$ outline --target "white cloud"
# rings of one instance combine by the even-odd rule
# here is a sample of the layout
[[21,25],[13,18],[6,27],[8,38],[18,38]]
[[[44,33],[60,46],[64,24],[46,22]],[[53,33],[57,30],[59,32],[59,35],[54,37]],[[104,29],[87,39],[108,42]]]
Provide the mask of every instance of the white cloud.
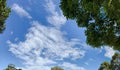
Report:
[[47,4],[45,6],[46,10],[50,13],[48,17],[47,18],[48,22],[53,25],[57,27],[59,27],[64,24],[65,24],[67,20],[66,19],[62,13],[60,9],[60,13],[58,13],[56,9],[56,5],[54,4],[52,0],[46,0]]
[[24,17],[26,17],[30,19],[32,18],[28,12],[17,4],[13,4],[12,6],[12,10],[16,12],[19,16]]
[[[46,0],[47,3],[46,8],[49,13],[49,16],[47,18],[48,22],[55,27],[50,27],[42,25],[37,21],[33,21],[32,23],[32,27],[30,27],[28,32],[25,37],[25,39],[24,41],[20,41],[17,43],[13,43],[10,41],[7,42],[9,46],[10,49],[8,50],[10,51],[17,57],[23,60],[25,65],[26,66],[21,69],[26,70],[48,70],[55,65],[60,65],[59,62],[60,61],[64,63],[60,66],[63,66],[64,68],[68,68],[72,70],[86,70],[82,67],[78,67],[77,65],[69,63],[65,63],[64,62],[64,58],[69,58],[67,59],[75,60],[81,58],[85,55],[85,51],[81,49],[84,45],[77,39],[75,39],[67,40],[64,35],[67,33],[61,31],[60,28],[60,26],[66,23],[66,19],[63,15],[61,11],[59,14],[57,10],[56,12],[56,7],[52,0]],[[32,18],[25,10],[18,5],[16,4],[14,4],[12,8],[13,10],[21,16],[23,16],[28,18]],[[76,47],[76,45],[78,46],[80,47]],[[67,64],[67,66],[65,65]]]
[[67,63],[69,62],[65,62],[60,66],[64,67],[65,70],[85,70],[85,68],[84,67],[80,67],[75,64]]
[[28,33],[26,35],[26,40],[24,41],[20,41],[20,42],[16,44],[12,43],[9,40],[8,43],[10,47],[10,50],[8,51],[10,51],[14,54],[19,58],[25,61],[25,64],[28,65],[36,67],[37,66],[45,66],[45,65],[49,66],[49,64],[55,64],[57,63],[53,60],[60,60],[65,58],[78,59],[84,56],[85,55],[85,51],[80,49],[81,48],[76,48],[73,46],[78,45],[80,44],[79,40],[73,39],[72,38],[69,42],[64,36],[64,32],[62,32],[58,29],[57,29],[54,27],[47,27],[42,25],[36,21],[33,21],[32,23],[32,27],[30,28]]
[[50,70],[52,69],[48,66],[28,66],[26,67],[21,69],[24,70]]
[[109,47],[105,47],[106,53],[105,52],[105,57],[112,58],[112,57],[115,53],[116,51],[112,49],[114,48]]

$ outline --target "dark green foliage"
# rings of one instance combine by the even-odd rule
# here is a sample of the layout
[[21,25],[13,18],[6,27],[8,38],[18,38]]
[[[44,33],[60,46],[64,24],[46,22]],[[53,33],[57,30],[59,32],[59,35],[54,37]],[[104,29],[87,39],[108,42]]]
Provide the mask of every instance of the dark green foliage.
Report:
[[112,59],[110,63],[108,62],[103,62],[100,67],[99,70],[120,70],[120,54],[117,53],[116,52],[112,58]]
[[72,19],[76,20],[77,23],[79,27],[83,27],[86,28],[85,34],[87,37],[87,43],[92,46],[94,47],[109,46],[110,46],[117,50],[120,50],[120,0],[61,0],[60,5],[61,8],[63,12],[64,16],[68,17],[66,18],[68,19]]
[[102,63],[99,69],[100,70],[111,70],[110,67],[110,63],[109,62],[106,62]]
[[12,64],[9,64],[7,68],[3,70],[21,70],[23,69],[18,69],[14,67],[16,66]]
[[8,17],[11,10],[9,10],[11,9],[6,6],[6,0],[0,0],[0,33],[2,33],[5,28],[5,21]]
[[[79,12],[78,13],[79,6],[79,2],[78,1],[80,0],[63,0],[63,2],[61,2],[61,7],[63,11],[67,11],[62,13],[66,16],[66,17],[71,19],[75,19],[76,15],[77,16]],[[69,10],[69,11],[68,12],[68,10]],[[72,13],[72,14],[71,15],[71,13]]]
[[59,67],[54,67],[50,69],[53,70],[65,70]]
[[116,53],[112,58],[111,63],[111,67],[110,65],[111,69],[112,70],[119,70],[120,68],[120,54]]

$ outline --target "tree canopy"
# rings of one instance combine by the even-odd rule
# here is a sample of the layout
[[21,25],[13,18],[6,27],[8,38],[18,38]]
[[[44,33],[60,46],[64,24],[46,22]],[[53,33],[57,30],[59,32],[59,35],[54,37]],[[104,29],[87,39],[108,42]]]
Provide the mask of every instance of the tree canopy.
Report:
[[117,50],[120,50],[120,7],[119,3],[120,5],[120,0],[61,0],[60,3],[60,8],[62,9],[64,17],[65,15],[67,19],[69,19],[76,20],[77,24],[79,27],[83,27],[86,28],[85,34],[87,38],[86,42],[90,45],[94,47],[108,46],[112,47]]
[[120,68],[120,54],[117,53],[116,52],[112,58],[111,62],[110,63],[108,62],[103,62],[100,67],[99,70],[119,70]]
[[0,0],[0,33],[2,33],[5,28],[5,21],[8,17],[10,13],[11,10],[9,10],[11,9],[6,6],[6,0]]
[[56,67],[51,68],[51,70],[65,70],[59,67],[55,66]]
[[23,69],[18,69],[14,66],[16,65],[10,64],[9,64],[7,68],[3,70],[21,70]]

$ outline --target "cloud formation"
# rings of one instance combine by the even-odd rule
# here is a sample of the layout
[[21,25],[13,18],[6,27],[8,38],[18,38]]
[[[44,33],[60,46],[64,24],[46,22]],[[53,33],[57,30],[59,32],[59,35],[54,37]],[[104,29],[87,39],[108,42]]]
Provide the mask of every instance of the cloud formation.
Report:
[[48,58],[55,58],[57,59],[58,57],[62,59],[65,58],[73,57],[71,58],[75,59],[79,58],[84,55],[84,51],[83,51],[78,48],[74,48],[75,45],[79,44],[79,41],[75,40],[73,40],[69,41],[64,38],[64,32],[62,32],[58,29],[51,27],[47,27],[42,25],[36,21],[31,22],[33,23],[32,27],[30,28],[28,33],[26,35],[26,40],[24,42],[20,42],[17,44],[9,43],[11,47],[10,50],[11,51],[15,54],[17,54],[17,57],[20,53],[20,55],[22,54],[26,54],[31,52],[35,54],[36,55],[42,55]]
[[76,64],[72,64],[67,62],[64,62],[61,66],[65,68],[65,70],[85,70],[85,68],[77,66]]
[[24,17],[31,19],[32,18],[28,12],[17,4],[16,3],[12,5],[12,10],[16,12],[19,16]]
[[[28,33],[25,35],[25,39],[24,41],[20,41],[17,43],[13,43],[10,41],[7,42],[9,46],[10,49],[8,50],[10,51],[17,57],[23,60],[25,65],[26,66],[21,69],[26,70],[45,70],[50,70],[50,68],[57,65],[60,66],[64,67],[65,69],[69,67],[64,64],[70,65],[69,68],[69,70],[86,70],[82,67],[78,67],[77,65],[69,63],[64,61],[65,58],[72,60],[80,59],[81,58],[85,55],[85,51],[80,48],[82,43],[77,39],[75,39],[67,40],[64,35],[67,33],[61,31],[60,28],[62,25],[66,23],[66,19],[61,12],[56,11],[56,7],[52,0],[46,0],[46,5],[47,11],[49,14],[49,16],[47,16],[47,20],[52,26],[46,26],[42,25],[37,21],[33,21],[31,22],[32,26],[28,29]],[[16,4],[14,4],[12,8],[16,13],[23,17],[32,18],[23,8]],[[60,60],[62,62],[61,66],[59,63]],[[78,46],[80,47],[75,47]]]
[[84,56],[85,55],[85,51],[80,49],[81,48],[74,48],[75,45],[79,45],[79,41],[78,40],[74,40],[74,39],[69,41],[64,38],[64,32],[61,32],[60,30],[53,27],[47,27],[42,25],[38,22],[37,21],[33,21],[32,23],[32,27],[28,29],[30,30],[29,31],[26,35],[26,39],[25,41],[21,41],[17,44],[11,43],[9,40],[8,43],[10,47],[10,50],[8,51],[10,51],[14,54],[19,58],[23,60],[24,60],[26,65],[35,66],[43,66],[48,65],[48,66],[52,64],[56,64],[55,60],[63,60],[65,58],[78,59]]
[[60,12],[57,11],[56,6],[53,2],[52,0],[46,0],[46,2],[45,9],[49,12],[49,16],[47,18],[48,22],[53,25],[57,27],[59,27],[64,24],[65,24],[67,20],[62,13],[60,9]]
[[105,57],[112,58],[112,57],[115,53],[116,51],[112,49],[114,48],[109,47],[105,47],[106,53],[105,52]]

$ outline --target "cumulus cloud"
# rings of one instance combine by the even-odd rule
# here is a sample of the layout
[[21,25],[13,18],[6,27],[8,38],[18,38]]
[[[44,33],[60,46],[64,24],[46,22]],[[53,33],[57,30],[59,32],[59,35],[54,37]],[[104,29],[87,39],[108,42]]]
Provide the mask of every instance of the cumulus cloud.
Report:
[[16,3],[12,5],[12,10],[16,12],[19,16],[24,17],[26,17],[30,19],[32,18],[28,12],[17,4]]
[[55,60],[60,60],[66,58],[77,59],[83,57],[85,55],[85,51],[80,49],[81,48],[76,48],[73,46],[78,45],[80,44],[79,40],[71,39],[69,42],[64,36],[64,32],[60,31],[61,30],[54,28],[56,27],[47,27],[42,25],[38,22],[37,21],[33,21],[32,23],[32,27],[30,29],[29,27],[29,31],[26,35],[26,40],[24,41],[20,41],[20,42],[16,44],[14,43],[10,43],[12,42],[8,41],[9,47],[10,45],[10,50],[8,51],[10,51],[18,57],[23,60],[24,60],[26,65],[35,66],[43,66],[51,64],[56,64]]
[[112,58],[112,57],[115,53],[116,51],[112,49],[114,48],[109,47],[105,47],[106,53],[105,52],[105,57]]
[[56,9],[56,5],[54,4],[52,0],[46,0],[46,4],[45,7],[48,12],[49,12],[49,16],[47,18],[48,22],[53,25],[59,27],[64,24],[65,24],[67,20],[66,19],[62,13],[60,9],[60,12],[58,13]]
[[75,64],[69,63],[67,62],[65,62],[60,66],[64,67],[65,70],[85,70],[85,68],[84,67],[80,67]]

